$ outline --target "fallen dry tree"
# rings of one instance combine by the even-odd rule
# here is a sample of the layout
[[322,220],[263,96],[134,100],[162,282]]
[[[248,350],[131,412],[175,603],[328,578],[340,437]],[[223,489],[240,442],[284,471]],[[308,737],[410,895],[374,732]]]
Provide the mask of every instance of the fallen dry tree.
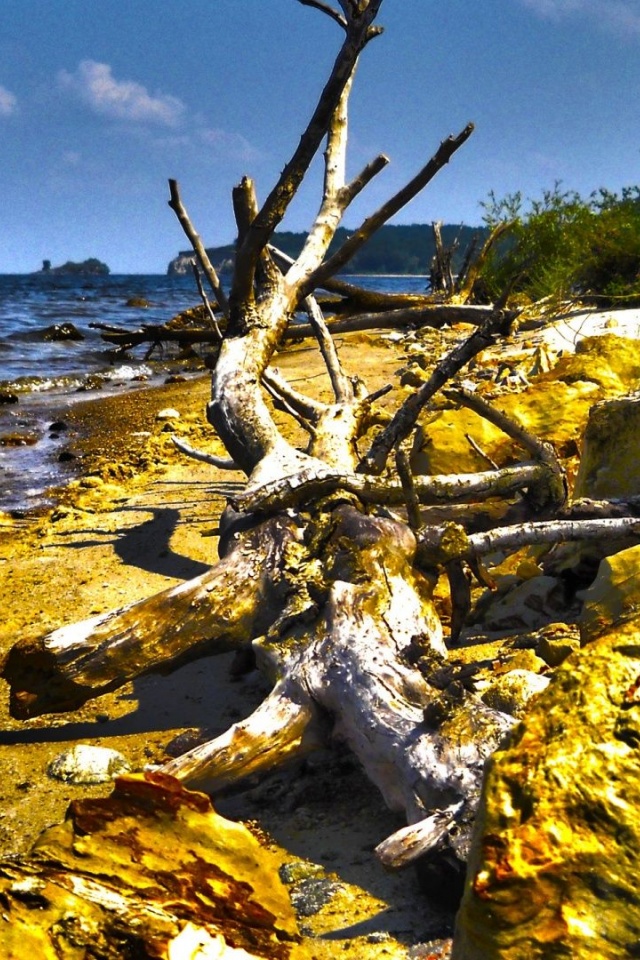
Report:
[[[567,515],[557,524],[553,518],[566,507],[563,471],[552,449],[484,405],[482,412],[518,440],[528,458],[524,463],[471,475],[412,478],[403,448],[428,402],[480,351],[508,333],[511,318],[501,301],[484,315],[476,330],[437,365],[428,381],[402,404],[386,426],[371,439],[377,395],[344,370],[314,293],[328,283],[370,236],[422,190],[472,134],[472,126],[445,140],[416,177],[359,226],[339,250],[327,258],[328,245],[351,202],[387,162],[379,156],[351,181],[346,180],[347,104],[355,66],[362,49],[381,32],[375,21],[382,0],[340,0],[339,10],[310,0],[305,3],[331,16],[345,34],[333,69],[295,152],[262,206],[248,177],[232,190],[238,237],[234,280],[227,298],[172,181],[171,200],[225,321],[206,414],[230,456],[218,466],[235,466],[247,474],[246,490],[229,504],[221,520],[220,561],[200,577],[151,598],[59,630],[33,643],[17,643],[3,670],[12,687],[12,712],[17,718],[70,709],[143,673],[168,670],[200,656],[250,647],[258,665],[273,681],[273,690],[257,711],[221,736],[165,764],[162,772],[212,791],[301,755],[334,738],[352,750],[391,808],[402,811],[408,826],[384,842],[377,853],[386,864],[399,865],[430,851],[460,869],[465,860],[485,762],[514,722],[466,689],[442,710],[430,709],[442,700],[440,687],[430,679],[448,659],[442,627],[431,598],[434,576],[443,569],[449,577],[456,610],[468,606],[467,567],[483,578],[482,557],[491,551],[552,540],[638,535],[638,519],[615,516],[584,522]],[[324,360],[334,399],[328,404],[306,397],[270,368],[271,358],[291,331],[291,319],[302,304]],[[324,181],[319,211],[298,259],[286,265],[268,245],[323,141]],[[277,428],[267,396],[305,428],[309,438],[306,450],[296,449]],[[499,530],[474,529],[473,519],[487,498],[509,503]],[[424,508],[429,504],[443,507],[440,524],[425,523]],[[454,505],[471,503],[463,526]],[[358,441],[370,444],[364,456],[357,449]]]

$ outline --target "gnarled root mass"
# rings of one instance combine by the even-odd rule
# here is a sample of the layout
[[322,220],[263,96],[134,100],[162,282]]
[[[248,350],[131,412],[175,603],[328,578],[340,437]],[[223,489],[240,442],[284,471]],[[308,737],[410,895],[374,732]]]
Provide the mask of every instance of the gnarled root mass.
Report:
[[209,573],[151,599],[48,635],[36,645],[16,645],[3,671],[13,688],[12,711],[22,718],[74,706],[145,672],[169,670],[186,660],[243,646],[251,639],[260,666],[274,679],[274,690],[255,713],[219,737],[167,763],[162,770],[186,783],[214,791],[250,774],[265,771],[336,738],[352,750],[391,808],[402,811],[421,839],[408,845],[404,836],[391,839],[380,853],[386,863],[401,864],[435,846],[449,845],[460,866],[464,860],[485,759],[512,724],[511,718],[489,708],[470,693],[451,716],[435,724],[427,708],[440,694],[414,666],[415,649],[437,669],[447,657],[441,626],[430,599],[431,584],[415,566],[417,544],[412,531],[400,521],[366,515],[352,503],[335,501],[315,513],[280,514],[248,530],[229,533],[227,554]]

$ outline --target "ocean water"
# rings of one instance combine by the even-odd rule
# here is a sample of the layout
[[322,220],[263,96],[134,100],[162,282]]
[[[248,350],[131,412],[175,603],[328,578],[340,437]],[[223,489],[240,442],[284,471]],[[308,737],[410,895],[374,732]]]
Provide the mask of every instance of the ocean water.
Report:
[[[195,375],[192,364],[185,366],[173,348],[146,358],[145,344],[121,356],[114,356],[112,347],[103,341],[93,323],[107,324],[134,330],[142,324],[164,323],[180,312],[200,302],[193,277],[156,275],[82,276],[33,274],[29,275],[0,275],[0,400],[17,398],[17,402],[0,402],[0,511],[21,511],[46,503],[45,490],[70,475],[72,467],[59,462],[60,438],[50,429],[53,415],[68,404],[110,392],[162,382],[173,372]],[[366,287],[393,292],[425,292],[426,281],[424,276],[365,277],[344,278]],[[43,334],[49,327],[72,323],[82,340],[46,340]]]

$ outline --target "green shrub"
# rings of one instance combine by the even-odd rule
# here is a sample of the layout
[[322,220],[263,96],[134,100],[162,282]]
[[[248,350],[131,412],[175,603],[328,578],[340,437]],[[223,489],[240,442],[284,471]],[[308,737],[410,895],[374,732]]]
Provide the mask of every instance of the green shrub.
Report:
[[536,301],[546,297],[559,298],[576,297],[600,299],[603,304],[616,303],[624,305],[640,301],[640,187],[624,188],[620,194],[601,189],[585,200],[574,191],[562,191],[557,183],[553,189],[544,192],[542,198],[525,203],[520,192],[498,200],[493,192],[483,205],[485,224],[491,229],[503,222],[511,222],[511,227],[489,256],[481,271],[478,291],[488,299],[494,299],[511,283],[512,292]]

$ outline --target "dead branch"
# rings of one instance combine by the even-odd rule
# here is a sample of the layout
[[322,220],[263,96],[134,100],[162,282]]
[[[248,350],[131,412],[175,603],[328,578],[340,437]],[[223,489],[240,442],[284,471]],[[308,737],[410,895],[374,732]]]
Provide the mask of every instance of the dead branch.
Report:
[[179,451],[193,459],[212,465],[218,469],[227,470],[237,470],[238,468],[234,461],[229,458],[219,456],[194,448],[184,440],[176,435],[172,435],[171,440]]
[[510,329],[511,318],[504,314],[503,310],[506,293],[494,307],[491,313],[482,325],[438,363],[427,381],[413,394],[409,397],[396,413],[390,423],[374,441],[361,466],[360,471],[379,475],[385,467],[390,451],[409,436],[414,427],[420,413],[430,399],[450,380],[478,353],[492,344],[497,336],[506,335]]
[[[382,480],[357,474],[340,473],[329,466],[313,463],[296,474],[278,478],[263,485],[249,488],[232,500],[234,509],[250,512],[271,513],[297,506],[340,490],[353,494],[365,503],[392,504],[403,503],[405,495],[401,483],[393,480]],[[495,497],[508,497],[520,490],[548,486],[549,468],[544,464],[524,463],[517,466],[473,474],[447,475],[413,478],[414,490],[421,504],[431,504],[451,502],[472,502]]]
[[217,302],[223,314],[228,315],[228,302],[216,272],[209,258],[203,243],[199,235],[195,230],[180,197],[179,185],[176,180],[169,179],[170,196],[169,205],[176,215],[189,241],[208,280]]
[[339,272],[376,231],[421,191],[449,161],[451,157],[471,135],[474,128],[473,124],[469,124],[456,136],[451,136],[442,142],[436,153],[415,177],[372,215],[346,240],[342,247],[311,274],[302,287],[303,294],[308,294]]

